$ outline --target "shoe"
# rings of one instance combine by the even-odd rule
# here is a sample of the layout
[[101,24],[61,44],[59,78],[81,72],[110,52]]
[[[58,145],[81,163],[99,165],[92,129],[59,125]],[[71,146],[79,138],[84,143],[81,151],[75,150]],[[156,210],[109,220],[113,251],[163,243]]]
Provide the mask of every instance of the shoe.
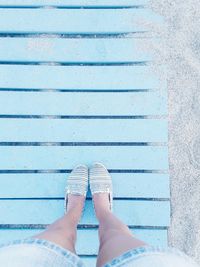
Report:
[[86,197],[88,186],[88,167],[85,165],[79,165],[75,167],[69,175],[67,180],[67,184],[65,188],[64,210],[65,215],[67,211],[68,195],[69,194],[78,195],[82,195]]
[[112,180],[110,175],[106,167],[101,163],[96,162],[92,167],[89,172],[89,176],[90,188],[92,195],[96,193],[108,193],[109,195],[110,209],[112,212],[113,206],[113,193]]

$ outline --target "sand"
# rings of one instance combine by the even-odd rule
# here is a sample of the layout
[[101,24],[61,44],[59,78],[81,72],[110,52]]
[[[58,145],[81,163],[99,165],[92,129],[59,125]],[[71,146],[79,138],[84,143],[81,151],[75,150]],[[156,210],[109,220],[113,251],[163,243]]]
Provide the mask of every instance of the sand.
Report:
[[171,225],[169,231],[169,244],[182,250],[187,254],[191,256],[200,264],[200,0],[189,0],[185,1],[179,0],[150,0],[149,8],[164,18],[164,22],[160,24],[153,24],[148,21],[138,22],[148,25],[152,36],[161,38],[159,42],[150,40],[140,49],[144,49],[153,52],[154,63],[152,67],[156,73],[160,76],[161,84],[165,78],[162,69],[166,67],[167,81],[169,114],[168,118],[169,126],[169,160],[171,191]]

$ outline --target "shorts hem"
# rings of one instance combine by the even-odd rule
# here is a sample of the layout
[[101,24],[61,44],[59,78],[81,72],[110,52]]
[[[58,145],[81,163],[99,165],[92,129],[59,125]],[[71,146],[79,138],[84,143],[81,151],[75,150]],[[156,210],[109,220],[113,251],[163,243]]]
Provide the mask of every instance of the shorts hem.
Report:
[[166,247],[162,246],[156,246],[147,245],[139,247],[129,250],[105,264],[103,267],[110,267],[115,266],[117,267],[124,266],[124,264],[128,263],[137,259],[140,257],[144,256],[149,255],[160,253],[170,253],[183,257],[187,260],[188,260],[188,256],[175,247],[171,247],[167,246]]
[[79,256],[55,243],[51,241],[45,239],[33,238],[27,238],[23,239],[18,239],[2,244],[0,244],[0,249],[5,247],[5,248],[10,246],[26,244],[31,245],[39,246],[43,248],[51,250],[52,252],[56,252],[58,254],[62,256],[67,260],[71,262],[76,266],[84,266],[83,262],[82,261]]

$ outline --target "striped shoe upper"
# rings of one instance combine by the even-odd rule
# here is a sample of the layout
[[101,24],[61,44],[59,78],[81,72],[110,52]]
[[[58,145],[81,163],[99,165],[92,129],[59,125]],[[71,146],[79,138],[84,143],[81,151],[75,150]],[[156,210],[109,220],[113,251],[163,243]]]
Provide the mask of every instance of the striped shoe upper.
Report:
[[109,193],[110,197],[110,202],[112,208],[112,191],[113,193],[112,181],[111,177],[108,171],[104,165],[100,163],[95,163],[91,169],[90,170],[89,177],[90,175],[90,189],[92,194],[97,193]]
[[82,195],[86,196],[88,187],[88,167],[85,165],[77,165],[79,166],[75,167],[69,175],[67,180],[67,184],[65,188],[65,203],[64,201],[65,207],[65,211],[66,213],[67,199],[67,195],[70,194],[78,195]]

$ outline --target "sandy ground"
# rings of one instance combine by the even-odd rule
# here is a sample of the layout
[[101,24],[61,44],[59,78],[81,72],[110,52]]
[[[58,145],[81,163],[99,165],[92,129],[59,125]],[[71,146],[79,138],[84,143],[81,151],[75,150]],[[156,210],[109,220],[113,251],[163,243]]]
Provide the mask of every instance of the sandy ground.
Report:
[[153,67],[163,80],[162,70],[163,66],[167,66],[167,80],[169,117],[169,156],[171,187],[171,226],[169,230],[169,244],[182,250],[200,263],[200,0],[189,0],[185,1],[179,0],[150,0],[150,7],[158,14],[164,17],[164,21],[163,25],[153,25],[147,21],[142,23],[148,24],[154,34],[162,39],[157,43],[149,41],[143,49],[148,49],[154,53],[156,63]]

